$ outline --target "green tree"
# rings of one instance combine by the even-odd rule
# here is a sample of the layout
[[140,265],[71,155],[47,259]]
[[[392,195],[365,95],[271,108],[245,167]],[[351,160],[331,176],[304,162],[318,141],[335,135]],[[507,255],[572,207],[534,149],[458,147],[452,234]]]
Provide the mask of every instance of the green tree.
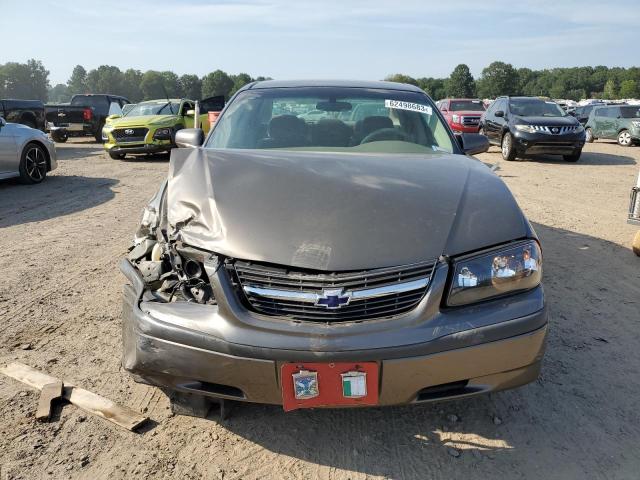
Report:
[[143,75],[141,71],[133,69],[128,69],[123,73],[122,84],[122,91],[118,93],[130,100],[132,102],[136,103],[142,100],[143,96],[141,85]]
[[625,99],[636,98],[640,97],[640,90],[638,86],[638,82],[630,79],[631,80],[625,80],[621,83],[619,92],[618,93],[619,98]]
[[418,81],[414,78],[410,76],[404,74],[400,74],[399,73],[395,74],[389,75],[383,80],[391,82],[410,84],[412,85],[419,86]]
[[232,75],[231,77],[234,83],[233,87],[230,93],[230,96],[236,93],[239,89],[253,81],[252,77],[245,73],[241,73],[237,75]]
[[183,97],[183,94],[179,80],[179,78],[174,72],[170,71],[162,71],[161,74],[164,80],[164,84],[167,94],[171,98],[179,98]]
[[180,77],[179,81],[182,92],[185,97],[194,100],[198,100],[202,98],[202,82],[197,75],[185,74]]
[[446,83],[445,79],[430,78],[426,78],[422,78],[416,79],[417,86],[426,92],[431,98],[435,100],[439,100],[446,97]]
[[203,78],[202,85],[202,95],[204,99],[211,96],[224,95],[227,99],[234,86],[234,83],[232,79],[228,74],[221,70],[217,70],[208,74]]
[[120,94],[123,90],[123,75],[119,68],[115,66],[105,65],[101,65],[101,66],[88,72],[87,77],[87,88],[90,93],[103,94]]
[[68,90],[71,95],[76,94],[88,93],[87,80],[87,73],[83,66],[79,65],[76,65],[73,70],[71,76],[67,82]]
[[24,63],[10,62],[0,66],[0,96],[5,97],[23,99],[38,99],[46,102],[50,85],[48,79],[49,71],[45,69],[41,61],[31,59]]
[[48,95],[48,99],[50,102],[57,103],[69,102],[71,95],[69,92],[69,87],[65,84],[58,84],[49,90]]
[[446,88],[447,96],[461,98],[470,98],[475,97],[476,91],[474,79],[470,72],[469,67],[465,64],[459,64],[453,71],[446,83]]
[[478,83],[478,92],[481,97],[486,98],[495,98],[501,95],[512,95],[518,93],[518,85],[519,81],[517,72],[511,64],[495,61],[483,70],[481,77]]
[[159,71],[148,70],[143,74],[140,86],[144,100],[159,99],[166,98],[164,87],[164,77]]
[[618,95],[617,94],[617,88],[615,80],[612,77],[605,82],[603,93],[603,98],[608,99],[616,99]]

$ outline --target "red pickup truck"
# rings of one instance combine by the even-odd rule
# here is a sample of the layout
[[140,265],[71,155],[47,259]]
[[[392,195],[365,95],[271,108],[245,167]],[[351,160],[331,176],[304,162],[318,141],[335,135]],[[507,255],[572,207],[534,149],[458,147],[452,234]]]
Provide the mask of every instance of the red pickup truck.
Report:
[[439,108],[449,125],[455,133],[478,133],[480,118],[485,109],[483,102],[478,99],[455,99],[444,99],[436,102],[437,107]]

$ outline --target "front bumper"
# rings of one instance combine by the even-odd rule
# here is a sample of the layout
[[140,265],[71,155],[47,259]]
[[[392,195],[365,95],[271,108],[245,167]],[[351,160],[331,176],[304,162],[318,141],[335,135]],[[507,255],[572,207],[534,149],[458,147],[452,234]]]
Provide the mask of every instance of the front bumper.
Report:
[[457,133],[478,133],[480,128],[479,124],[477,125],[471,126],[467,126],[459,124],[449,123],[450,126],[453,131]]
[[515,143],[515,147],[519,155],[532,154],[570,155],[582,149],[585,142],[585,132],[554,135],[555,134],[537,133],[530,133],[517,131],[514,133]]
[[441,313],[439,306],[446,283],[447,267],[437,268],[428,293],[416,310],[395,319],[344,325],[307,325],[264,317],[246,310],[237,302],[222,268],[211,281],[219,306],[208,306],[186,303],[156,303],[139,301],[145,287],[139,272],[125,259],[120,266],[132,285],[125,286],[123,308],[124,366],[138,381],[182,391],[213,397],[272,404],[282,404],[280,368],[284,362],[318,362],[375,361],[379,363],[379,405],[394,405],[468,396],[522,385],[537,379],[545,346],[547,318],[542,287],[513,297]]
[[53,170],[57,168],[57,153],[54,142],[47,138],[45,144],[49,157],[49,171]]
[[173,146],[170,142],[163,144],[150,144],[122,145],[113,145],[105,148],[107,151],[118,154],[156,154],[170,151]]

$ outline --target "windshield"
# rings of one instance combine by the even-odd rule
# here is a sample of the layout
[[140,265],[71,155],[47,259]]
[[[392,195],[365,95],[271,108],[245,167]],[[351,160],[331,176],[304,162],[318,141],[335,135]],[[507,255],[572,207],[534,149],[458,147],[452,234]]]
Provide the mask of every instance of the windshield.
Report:
[[562,108],[552,101],[544,101],[536,99],[528,99],[524,100],[510,100],[509,104],[509,108],[512,114],[525,117],[541,116],[546,117],[562,117],[567,115]]
[[179,110],[180,102],[168,102],[165,100],[159,100],[161,101],[145,102],[135,105],[126,115],[132,117],[137,116],[160,115],[167,115],[176,114]]
[[479,100],[452,100],[450,103],[450,111],[477,111],[481,112],[485,110],[483,103]]
[[327,151],[397,153],[431,153],[439,151],[454,152],[452,140],[443,123],[435,113],[436,109],[426,95],[416,92],[359,88],[303,87],[289,88],[255,89],[241,92],[232,102],[219,120],[205,147],[212,148],[265,149],[289,149],[319,151]]
[[640,118],[640,106],[627,106],[625,107],[621,107],[620,110],[620,114],[622,118]]

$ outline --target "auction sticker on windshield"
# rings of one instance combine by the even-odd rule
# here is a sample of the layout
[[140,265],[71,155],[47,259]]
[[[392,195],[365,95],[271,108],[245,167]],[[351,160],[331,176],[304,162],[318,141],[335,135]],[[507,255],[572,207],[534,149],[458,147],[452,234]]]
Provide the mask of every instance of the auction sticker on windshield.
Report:
[[385,99],[385,107],[390,108],[417,112],[424,113],[428,115],[432,115],[432,110],[431,106],[414,103],[389,99]]

